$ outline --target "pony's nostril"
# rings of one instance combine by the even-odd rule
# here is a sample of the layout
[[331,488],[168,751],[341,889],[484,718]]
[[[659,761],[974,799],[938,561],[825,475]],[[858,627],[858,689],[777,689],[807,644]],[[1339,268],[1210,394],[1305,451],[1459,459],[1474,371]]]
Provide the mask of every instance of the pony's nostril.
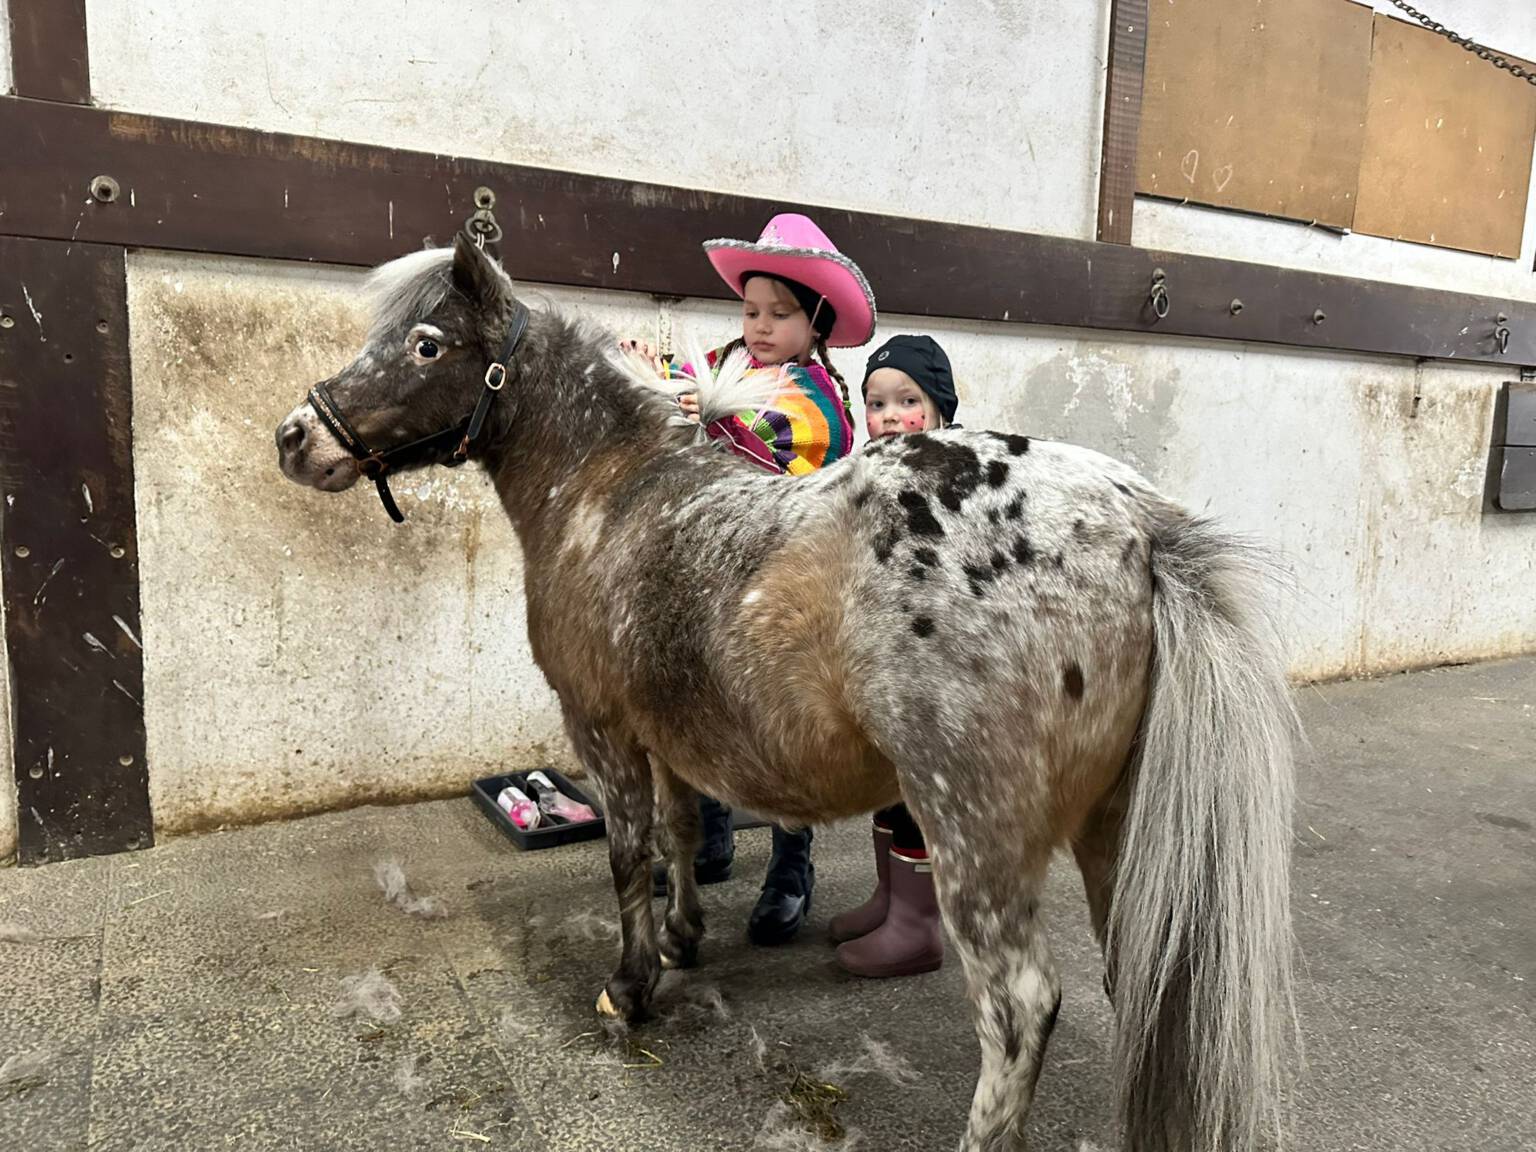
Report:
[[277,442],[280,449],[287,452],[292,452],[302,447],[306,439],[307,434],[303,425],[297,421],[291,421],[280,428],[277,435]]

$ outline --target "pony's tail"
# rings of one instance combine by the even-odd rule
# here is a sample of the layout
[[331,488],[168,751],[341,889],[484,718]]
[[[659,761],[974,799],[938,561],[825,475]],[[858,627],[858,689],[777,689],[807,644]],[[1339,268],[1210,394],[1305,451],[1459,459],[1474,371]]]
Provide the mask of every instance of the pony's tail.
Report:
[[1281,571],[1267,552],[1169,504],[1153,508],[1154,650],[1151,683],[1112,897],[1108,951],[1118,1023],[1116,1062],[1128,1152],[1251,1152],[1269,1139],[1281,1146],[1286,1128],[1282,1101],[1297,1042],[1292,992],[1289,875],[1295,751],[1301,735],[1272,611],[1280,597]]

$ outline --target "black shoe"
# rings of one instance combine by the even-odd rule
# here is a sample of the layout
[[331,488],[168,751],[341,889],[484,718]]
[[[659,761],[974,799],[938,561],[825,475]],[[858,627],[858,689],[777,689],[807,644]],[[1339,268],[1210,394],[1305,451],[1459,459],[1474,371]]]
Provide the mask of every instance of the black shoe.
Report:
[[773,830],[773,851],[762,892],[749,918],[748,936],[755,944],[772,945],[787,942],[797,934],[809,912],[814,881],[814,869],[810,857],[812,833],[810,827],[791,832],[775,826]]
[[752,943],[760,945],[775,945],[787,942],[797,934],[810,910],[811,896],[808,891],[804,894],[788,893],[771,886],[765,886],[749,918],[748,935]]

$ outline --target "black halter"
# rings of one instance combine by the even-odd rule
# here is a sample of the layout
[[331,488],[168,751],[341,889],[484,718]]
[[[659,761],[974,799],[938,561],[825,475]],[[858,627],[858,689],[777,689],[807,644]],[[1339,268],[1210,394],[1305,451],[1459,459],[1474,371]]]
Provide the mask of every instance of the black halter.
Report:
[[382,450],[371,448],[341,412],[325,382],[310,389],[308,400],[321,421],[354,458],[357,471],[374,481],[384,509],[394,522],[401,523],[404,519],[388,487],[387,474],[392,468],[422,457],[455,441],[456,446],[445,466],[456,467],[467,459],[470,445],[478,438],[492,402],[505,383],[507,366],[526,332],[529,321],[529,310],[519,301],[514,301],[515,309],[509,333],[498,358],[487,368],[482,391],[470,416],[445,429],[400,446]]

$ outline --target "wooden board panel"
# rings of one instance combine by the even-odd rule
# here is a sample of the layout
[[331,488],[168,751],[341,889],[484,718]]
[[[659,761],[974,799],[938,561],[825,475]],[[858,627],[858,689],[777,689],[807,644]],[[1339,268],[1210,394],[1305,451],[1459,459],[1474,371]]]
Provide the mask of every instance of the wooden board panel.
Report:
[[152,841],[145,748],[124,249],[118,247],[0,237],[0,545],[3,564],[7,650],[12,667],[13,734],[20,860],[30,864],[146,846]]
[[11,48],[15,91],[21,96],[80,104],[90,103],[90,89],[86,18],[86,0],[8,0],[8,12],[12,27]]
[[1103,243],[1131,244],[1146,43],[1148,0],[1113,0],[1111,13],[1110,56],[1106,86],[1096,238]]
[[1342,227],[1351,223],[1363,139],[1371,48],[1372,13],[1368,7],[1343,0],[1178,0],[1178,4],[1156,3],[1151,6],[1137,186],[1138,192]]
[[[774,211],[808,210],[866,270],[885,313],[1269,342],[1292,346],[1518,364],[1536,364],[1536,305],[1229,260],[700,191],[550,170],[0,97],[0,153],[25,157],[0,180],[0,234],[358,265],[371,265],[419,247],[426,235],[445,242],[468,214],[476,184],[496,189],[508,269],[524,280],[685,296],[724,297],[728,292],[699,253],[698,242],[712,236],[754,236]],[[1166,270],[1174,307],[1158,321],[1146,303],[1154,267]],[[112,204],[84,203],[84,189],[98,172],[116,176],[124,192]],[[1502,356],[1494,344],[1495,315],[1507,312],[1512,339]],[[1228,307],[1235,297],[1246,305],[1237,316]]]
[[1536,124],[1536,89],[1423,28],[1377,15],[1364,152],[1354,229],[1369,234],[1512,258],[1519,256]]

